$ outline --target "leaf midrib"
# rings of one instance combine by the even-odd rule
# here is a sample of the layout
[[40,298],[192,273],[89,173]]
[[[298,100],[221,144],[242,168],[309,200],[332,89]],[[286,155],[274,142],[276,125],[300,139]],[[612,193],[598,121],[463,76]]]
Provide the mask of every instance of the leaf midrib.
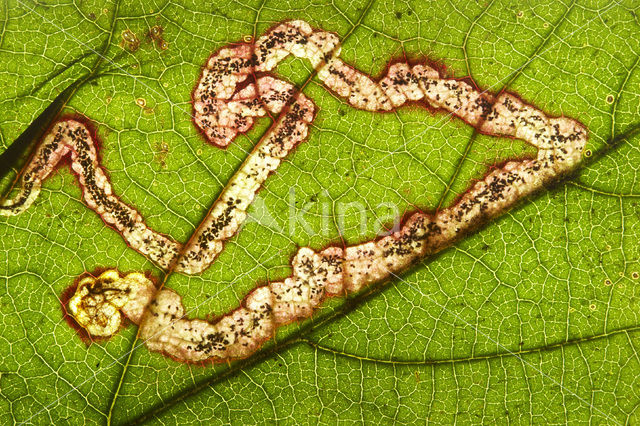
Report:
[[[126,422],[132,424],[140,424],[163,412],[182,401],[228,378],[232,378],[241,371],[254,366],[297,344],[309,339],[302,337],[318,330],[338,319],[342,318],[359,307],[364,303],[392,288],[399,282],[395,278],[373,284],[359,293],[345,298],[343,303],[330,312],[316,316],[302,326],[281,342],[270,342],[249,358],[235,362],[225,370],[186,389],[155,405],[138,417]],[[549,192],[560,190],[567,183],[571,183],[573,178],[587,167],[595,163],[622,146],[624,142],[640,134],[640,123],[634,125],[626,132],[615,137],[605,146],[591,157],[585,160],[580,168],[546,188],[520,201],[511,211],[516,213],[530,202]],[[456,247],[451,246],[438,253],[423,260],[420,265],[427,266]],[[569,340],[537,348],[531,349],[531,352],[564,347],[574,340]],[[640,330],[640,325],[636,325],[609,332],[608,334],[619,333],[634,333]],[[574,344],[605,337],[606,332],[595,336],[588,336],[578,339]],[[504,219],[507,216],[503,215],[498,218],[484,224],[468,235],[479,232],[488,225]],[[500,358],[519,353],[518,352],[492,355]],[[411,272],[412,268],[402,273],[400,277]],[[440,363],[453,362],[449,360]],[[485,359],[477,356],[473,358]]]
[[[343,317],[364,303],[394,286],[388,283],[396,284],[397,280],[387,280],[371,286],[363,292],[347,297],[341,305],[326,315],[318,315],[284,340],[277,343],[271,342],[249,358],[235,362],[225,370],[210,377],[190,388],[175,394],[146,411],[139,417],[133,420],[133,424],[141,423],[164,411],[182,401],[214,385],[234,376],[239,372],[265,361],[280,352],[288,349],[297,344],[312,341],[302,337],[320,329]],[[576,2],[572,0],[571,4],[536,48],[533,54],[508,82],[499,91],[505,91],[530,63],[546,44],[556,30],[566,18]],[[590,161],[586,161],[571,176],[575,175],[578,171],[597,161],[610,151],[617,148],[629,137],[634,136],[639,130],[637,126],[617,137],[612,137],[609,144],[596,151]],[[109,415],[109,423],[112,418],[112,414],[121,386],[125,379],[127,368],[130,363],[132,351],[136,349],[137,337],[132,342],[127,361],[123,368],[117,391],[114,395]],[[606,337],[606,335],[597,335],[583,338],[575,341],[567,341],[525,351],[525,353],[563,347],[568,344],[577,344]],[[342,39],[343,44],[351,34],[362,22],[370,8],[374,0],[370,0],[359,19]],[[439,253],[424,260],[419,264],[422,266],[430,264],[452,248],[448,248]],[[530,201],[540,196],[545,191],[541,191],[521,201],[513,210],[517,210]],[[520,352],[508,353],[474,357],[474,359],[489,359],[493,357],[516,356]],[[449,185],[442,194],[440,204],[446,197],[458,173],[454,173]],[[620,330],[616,333],[632,333],[640,329],[640,325]],[[439,363],[456,362],[456,360],[435,360],[431,363]],[[305,85],[315,76],[315,69],[306,80]],[[467,156],[463,154],[458,166],[461,167]],[[172,273],[171,271],[164,277],[163,284]],[[559,181],[552,186],[557,188],[561,185]],[[485,227],[487,223],[478,228],[474,233]],[[260,137],[264,136],[271,128],[270,126]],[[474,135],[469,138],[472,144]],[[566,183],[566,177],[561,180]],[[351,354],[344,353],[344,357]],[[478,133],[474,128],[473,133]]]
[[[181,393],[178,398],[174,396],[163,402],[162,409],[155,411],[153,407],[140,418],[135,421],[147,419],[148,418],[190,396],[196,394],[201,390],[205,389],[212,385],[221,381],[242,370],[265,360],[271,356],[296,344],[305,342],[306,338],[296,337],[321,329],[335,320],[341,318],[349,312],[358,307],[363,303],[379,294],[386,289],[395,287],[396,282],[391,280],[392,286],[387,282],[380,283],[364,293],[358,294],[351,298],[347,299],[343,305],[345,310],[340,309],[336,310],[337,314],[324,319],[320,316],[316,317],[308,323],[308,328],[303,328],[290,339],[278,345],[274,345],[273,349],[267,349],[263,355],[262,351],[245,361],[241,361],[231,367],[227,371],[217,374],[203,382],[202,385],[185,391],[184,395]],[[131,358],[137,339],[134,339],[132,346],[129,351],[128,358],[122,370],[118,387],[113,396],[109,411],[109,421],[111,421],[111,416],[116,403],[121,385],[125,383],[127,367],[130,363]],[[111,41],[117,18],[117,7],[113,19],[109,40],[106,44],[107,50]],[[614,122],[615,106],[618,102],[619,97],[616,97],[616,102],[612,108],[612,142],[616,139],[613,135],[614,129]],[[615,333],[635,333],[640,326],[635,326],[628,329],[621,329]],[[621,83],[620,93],[633,70],[640,60],[640,55],[626,77],[625,81]],[[357,24],[358,26],[370,8],[372,1],[370,1]],[[607,337],[603,335],[596,335],[581,340],[590,340]],[[98,58],[96,61],[97,66],[95,70],[99,69],[99,64],[103,63],[103,58]],[[606,146],[602,150],[597,152],[597,154],[608,153],[609,151]],[[437,257],[426,259],[423,265],[435,260]],[[457,360],[447,360],[437,361],[435,362],[457,362]],[[449,188],[443,193],[442,199],[444,199]],[[509,354],[496,354],[492,356],[504,356]],[[576,182],[568,181],[572,184],[578,185]],[[355,25],[349,34],[357,27]],[[164,402],[169,402],[169,405],[165,405]],[[582,170],[586,169],[586,166],[580,169]],[[597,157],[602,158],[604,154]],[[591,163],[598,161],[594,159]],[[451,185],[453,184],[454,175]],[[314,321],[317,319],[321,321]],[[465,361],[461,359],[458,361]]]

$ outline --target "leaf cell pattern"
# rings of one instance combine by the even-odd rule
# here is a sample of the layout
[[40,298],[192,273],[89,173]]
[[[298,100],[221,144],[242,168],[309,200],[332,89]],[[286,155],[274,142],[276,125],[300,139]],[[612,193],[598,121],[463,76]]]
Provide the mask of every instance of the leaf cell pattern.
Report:
[[[179,243],[148,228],[137,211],[123,203],[114,195],[105,173],[98,163],[95,138],[81,122],[69,119],[58,122],[46,136],[23,175],[19,193],[11,200],[5,200],[0,206],[0,215],[16,215],[28,208],[38,195],[41,184],[64,156],[71,152],[72,168],[77,174],[87,205],[98,213],[107,224],[113,226],[131,246],[166,270],[177,260],[177,271],[194,274],[206,269],[223,249],[223,242],[235,234],[246,217],[246,211],[265,180],[296,145],[306,139],[315,108],[312,102],[288,83],[263,74],[272,70],[290,54],[309,60],[326,86],[356,108],[371,111],[390,111],[411,101],[424,103],[429,107],[451,113],[487,134],[520,138],[540,150],[535,163],[507,164],[503,170],[514,169],[511,175],[496,177],[494,193],[515,182],[536,189],[546,181],[575,167],[586,143],[587,133],[576,121],[565,118],[550,119],[533,107],[526,105],[513,95],[505,93],[496,98],[486,92],[480,92],[464,81],[442,78],[436,70],[425,65],[392,64],[386,76],[377,82],[339,60],[340,44],[336,35],[312,28],[304,21],[293,21],[277,26],[253,43],[223,49],[209,59],[194,92],[194,122],[212,144],[225,147],[239,134],[251,128],[254,118],[279,113],[280,119],[258,144],[229,182],[190,243],[184,250]],[[480,203],[457,203],[466,213],[458,213],[457,222],[473,223],[479,207],[486,216],[495,215]],[[518,188],[500,196],[512,200],[520,197]],[[532,178],[533,173],[539,174],[541,179]],[[445,219],[445,224],[457,221]],[[456,224],[458,230],[467,228]]]
[[[589,128],[589,157],[576,172],[449,248],[391,280],[349,297],[327,300],[310,321],[285,327],[251,359],[207,368],[175,368],[175,362],[148,351],[136,337],[137,326],[121,330],[117,338],[86,346],[60,316],[59,296],[79,273],[114,264],[123,271],[151,270],[163,276],[87,207],[73,175],[62,169],[45,182],[36,205],[17,217],[0,217],[2,280],[0,343],[0,422],[137,424],[152,419],[158,422],[289,422],[312,415],[320,422],[410,422],[427,417],[435,423],[538,422],[634,423],[638,418],[638,163],[638,138],[620,138],[637,121],[640,65],[637,8],[632,2],[543,1],[534,3],[484,2],[227,2],[208,5],[180,0],[166,3],[88,2],[7,3],[1,8],[2,81],[0,146],[7,147],[69,83],[89,76],[63,110],[87,115],[100,131],[99,153],[117,196],[141,212],[147,226],[185,242],[243,158],[269,127],[265,118],[223,151],[203,147],[189,122],[191,89],[210,51],[249,34],[257,37],[277,22],[295,17],[340,34],[343,60],[370,75],[380,76],[389,58],[442,58],[450,74],[469,76],[495,94],[512,89],[550,115],[573,116]],[[400,211],[451,205],[486,169],[509,158],[522,158],[520,142],[484,136],[463,123],[410,106],[384,115],[354,111],[321,84],[307,63],[289,58],[276,71],[314,101],[318,111],[307,142],[286,159],[259,194],[279,228],[264,224],[260,205],[254,201],[246,225],[206,273],[196,276],[169,273],[166,285],[182,294],[189,318],[229,312],[263,278],[280,279],[298,245],[320,249],[328,241],[352,245],[373,237],[381,227],[369,222],[365,231],[335,208],[347,203],[364,205],[368,216],[389,224]],[[145,36],[154,25],[162,26],[169,48],[162,51]],[[137,34],[141,44],[135,54],[118,44],[125,29]],[[287,227],[289,211],[303,207],[308,225]],[[378,209],[380,201],[394,205],[392,215]],[[154,155],[167,146],[166,166]],[[14,179],[5,178],[3,194]]]
[[[195,122],[211,142],[219,146],[227,146],[238,133],[249,130],[255,117],[280,113],[281,117],[250,155],[223,193],[183,258],[179,260],[180,270],[194,273],[209,265],[222,249],[222,241],[235,233],[246,216],[246,210],[264,181],[291,149],[304,140],[313,117],[314,105],[290,84],[260,74],[270,71],[289,54],[309,60],[326,86],[345,99],[354,107],[371,111],[389,111],[410,101],[425,102],[429,107],[451,113],[488,135],[517,137],[538,149],[537,158],[507,162],[474,185],[452,206],[434,214],[414,213],[398,231],[387,237],[348,247],[330,247],[318,253],[307,247],[301,248],[291,262],[293,274],[287,279],[256,288],[248,294],[242,306],[214,323],[198,319],[186,320],[181,297],[174,290],[164,289],[155,294],[152,282],[121,278],[116,271],[80,287],[72,300],[74,316],[104,337],[118,330],[120,310],[140,326],[140,335],[151,350],[162,352],[178,360],[191,361],[238,359],[249,356],[282,325],[308,318],[326,297],[360,291],[365,286],[388,278],[428,255],[438,252],[481,224],[505,211],[519,200],[573,169],[580,163],[587,140],[587,130],[576,121],[565,117],[552,118],[507,92],[495,97],[477,90],[464,81],[442,78],[436,70],[425,65],[392,64],[384,77],[376,82],[338,59],[340,42],[334,34],[313,29],[303,21],[290,21],[275,27],[254,43],[224,48],[210,58],[194,94]],[[163,248],[150,244],[140,252],[162,252]],[[140,306],[149,306],[144,314],[140,316]],[[132,304],[135,315],[127,315]]]

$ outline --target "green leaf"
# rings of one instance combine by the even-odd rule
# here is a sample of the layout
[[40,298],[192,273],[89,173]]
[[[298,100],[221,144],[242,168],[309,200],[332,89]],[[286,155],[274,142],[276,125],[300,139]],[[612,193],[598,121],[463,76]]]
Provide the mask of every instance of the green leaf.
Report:
[[[46,130],[40,115],[51,108],[91,118],[102,141],[100,155],[117,194],[140,211],[151,227],[186,242],[246,154],[271,125],[266,119],[223,151],[206,144],[192,125],[190,94],[204,62],[212,52],[247,35],[255,37],[285,19],[300,19],[341,36],[344,60],[369,74],[381,75],[390,59],[430,57],[455,77],[471,76],[480,88],[512,91],[549,114],[575,117],[589,129],[591,158],[575,173],[397,279],[376,285],[348,298],[329,300],[311,320],[284,328],[253,357],[229,364],[187,366],[147,350],[132,325],[109,340],[85,344],[62,317],[61,296],[80,274],[102,267],[164,275],[85,206],[74,176],[64,167],[47,180],[36,203],[22,215],[0,219],[0,422],[55,423],[210,422],[409,422],[430,420],[436,423],[559,422],[625,423],[638,421],[640,356],[640,250],[640,155],[638,134],[640,89],[640,9],[632,1],[460,2],[353,1],[131,2],[70,2],[14,0],[0,6],[0,149],[4,152],[29,129]],[[182,294],[190,316],[213,317],[232,310],[257,283],[288,276],[289,259],[298,246],[321,247],[340,240],[350,244],[371,239],[403,212],[447,206],[494,164],[530,151],[521,142],[482,135],[461,121],[412,107],[383,115],[353,110],[325,89],[304,61],[286,60],[277,72],[303,89],[320,109],[308,138],[268,180],[250,211],[252,217],[209,270],[198,276],[168,275],[166,285]],[[145,36],[155,25],[163,26],[166,51]],[[122,46],[122,32],[133,31],[142,42],[136,51]],[[19,164],[0,183],[3,195],[9,190]],[[76,89],[62,105],[58,96],[71,86]]]

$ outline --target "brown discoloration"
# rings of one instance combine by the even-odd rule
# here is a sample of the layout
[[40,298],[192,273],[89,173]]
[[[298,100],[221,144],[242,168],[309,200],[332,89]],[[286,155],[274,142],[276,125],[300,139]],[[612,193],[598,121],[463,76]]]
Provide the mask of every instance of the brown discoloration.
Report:
[[136,34],[130,29],[126,29],[121,32],[121,36],[120,47],[134,53],[139,49],[140,45],[140,41]]
[[[391,111],[404,104],[413,103],[454,115],[485,134],[523,139],[538,148],[538,156],[496,163],[482,179],[472,184],[467,192],[459,197],[450,208],[430,213],[415,212],[407,215],[399,231],[360,245],[348,247],[329,247],[319,254],[303,246],[292,261],[293,274],[284,280],[270,283],[253,290],[237,310],[205,326],[217,331],[199,333],[189,328],[190,321],[180,319],[181,334],[194,340],[182,347],[165,339],[149,347],[163,352],[178,360],[194,363],[204,359],[220,361],[245,357],[248,353],[232,350],[238,330],[244,330],[241,312],[246,312],[246,300],[256,292],[268,292],[273,302],[272,317],[260,317],[258,321],[268,321],[267,328],[275,330],[278,326],[310,317],[327,296],[338,296],[357,291],[374,282],[386,279],[410,267],[425,256],[438,252],[491,218],[503,212],[521,198],[545,185],[553,178],[572,169],[579,160],[579,154],[586,141],[586,131],[576,122],[563,118],[550,118],[513,95],[480,93],[474,82],[469,78],[454,79],[443,77],[444,71],[431,68],[423,63],[397,62],[391,65],[384,76],[375,80],[365,76],[329,55],[317,61],[321,79],[339,96],[345,97],[352,106],[380,112]],[[236,62],[229,55],[235,52],[242,58],[249,58],[249,44],[240,44],[214,54],[208,62],[216,68],[219,58],[234,65],[227,75],[239,73],[233,90],[221,96],[226,87],[216,85],[215,78],[207,81],[207,90],[194,90],[194,105],[197,113],[214,116],[216,121],[199,121],[200,130],[215,143],[226,147],[236,134],[246,131],[250,126],[245,120],[230,121],[233,131],[223,141],[224,132],[201,126],[222,123],[218,110],[206,108],[207,99],[233,99],[234,94],[258,85],[263,76],[256,78],[256,71],[270,71],[277,62],[271,51],[279,49],[291,53],[308,43],[313,32],[303,24],[279,25],[255,42],[250,62]],[[288,113],[292,118],[282,127],[275,127],[269,135],[289,134],[294,122],[300,122],[293,103]],[[170,309],[181,309],[181,298],[172,292]],[[251,342],[254,351],[267,337],[263,335]],[[260,99],[260,105],[269,105],[269,100]],[[329,269],[333,271],[329,280],[326,275]],[[239,316],[240,324],[230,319]],[[161,302],[155,309],[163,310]],[[257,92],[246,92],[258,97]],[[172,329],[169,334],[179,331]]]
[[151,27],[147,33],[147,37],[158,49],[163,51],[169,49],[169,44],[164,38],[164,27],[160,25],[156,25]]
[[[209,359],[224,361],[248,356],[270,338],[279,326],[310,317],[326,297],[348,294],[397,274],[429,255],[438,252],[487,221],[504,212],[521,199],[575,168],[580,163],[588,132],[579,122],[563,117],[551,117],[510,93],[491,94],[480,91],[470,78],[446,78],[443,69],[430,66],[427,62],[395,61],[380,78],[372,78],[340,60],[340,47],[337,35],[313,28],[301,21],[291,21],[275,26],[257,40],[227,46],[209,57],[193,92],[194,122],[208,142],[223,147],[250,129],[256,119],[269,115],[275,122],[230,181],[192,238],[184,247],[172,242],[169,249],[158,241],[158,234],[138,227],[142,221],[131,208],[106,196],[106,182],[97,178],[97,154],[90,146],[92,137],[87,129],[72,134],[65,130],[84,128],[78,123],[64,122],[50,132],[41,157],[34,159],[32,177],[48,167],[73,147],[72,167],[78,175],[86,202],[101,213],[102,218],[121,232],[127,241],[143,240],[135,248],[167,268],[193,274],[207,268],[223,249],[223,243],[237,232],[255,195],[266,179],[298,144],[304,142],[316,111],[315,105],[293,85],[269,75],[281,61],[290,54],[310,61],[326,86],[353,107],[379,113],[414,104],[454,116],[487,135],[521,139],[539,150],[536,157],[511,160],[497,164],[480,180],[476,182],[448,208],[429,213],[415,212],[406,217],[399,231],[355,246],[329,247],[319,253],[302,246],[292,260],[292,276],[256,288],[247,295],[240,307],[214,321],[185,320],[181,297],[171,290],[163,289],[157,293],[140,321],[140,333],[151,350],[159,351],[184,362],[198,362]],[[27,178],[13,206],[4,204],[0,210],[20,209],[36,180]]]
[[168,262],[177,255],[179,245],[169,238],[148,228],[137,211],[112,194],[108,172],[101,167],[99,153],[99,141],[92,126],[80,117],[73,116],[58,120],[46,135],[22,174],[20,190],[13,199],[0,204],[0,214],[11,215],[19,214],[31,205],[38,195],[42,183],[65,158],[69,159],[72,173],[76,175],[84,200],[89,207],[98,213],[105,224],[119,232],[130,247],[146,255],[160,265],[168,266]]

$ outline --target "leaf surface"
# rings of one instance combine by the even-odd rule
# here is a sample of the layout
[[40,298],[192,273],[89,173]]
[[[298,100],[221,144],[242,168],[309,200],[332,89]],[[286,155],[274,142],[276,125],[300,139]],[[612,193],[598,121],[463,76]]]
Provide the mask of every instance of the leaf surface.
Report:
[[[186,242],[237,167],[271,124],[267,118],[224,151],[206,144],[192,125],[190,95],[203,63],[214,50],[247,36],[257,37],[280,20],[301,19],[341,36],[344,60],[371,75],[381,75],[390,59],[431,57],[455,77],[470,76],[482,89],[512,91],[549,114],[573,116],[589,128],[591,161],[571,176],[530,199],[452,247],[393,280],[346,299],[331,299],[311,320],[284,328],[255,355],[244,361],[205,367],[183,365],[146,349],[131,325],[112,339],[87,346],[63,319],[59,300],[80,273],[105,267],[163,275],[84,205],[74,176],[63,166],[47,181],[35,205],[20,216],[0,219],[0,422],[40,423],[61,421],[121,424],[151,420],[164,423],[309,421],[404,422],[427,419],[436,423],[557,422],[623,423],[637,420],[640,334],[639,250],[640,224],[640,155],[637,132],[640,86],[640,11],[631,1],[532,2],[520,5],[496,0],[485,3],[379,1],[289,2],[278,0],[230,2],[29,2],[18,0],[0,5],[0,150],[5,151],[68,86],[81,81],[62,111],[90,117],[101,139],[101,158],[117,194],[140,211],[151,227]],[[318,248],[337,241],[352,244],[373,238],[405,212],[447,206],[495,164],[533,151],[518,141],[481,135],[459,120],[413,107],[382,115],[352,109],[320,85],[308,63],[289,58],[277,70],[280,76],[301,86],[320,109],[308,137],[270,178],[249,211],[251,218],[210,269],[198,276],[169,275],[166,285],[182,294],[190,316],[215,317],[232,309],[258,283],[287,277],[290,257],[300,245]],[[162,25],[168,49],[162,50],[145,35],[153,26]],[[121,43],[124,30],[137,34],[141,45],[134,53]],[[4,195],[15,177],[18,163],[0,183]]]

